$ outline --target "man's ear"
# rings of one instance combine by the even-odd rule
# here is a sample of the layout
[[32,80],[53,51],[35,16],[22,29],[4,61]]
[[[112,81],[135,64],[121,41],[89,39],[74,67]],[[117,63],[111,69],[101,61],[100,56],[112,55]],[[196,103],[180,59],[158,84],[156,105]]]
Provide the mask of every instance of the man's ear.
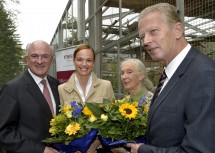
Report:
[[182,23],[178,22],[177,22],[174,27],[175,32],[175,36],[177,40],[181,38],[181,37],[184,33],[184,27]]

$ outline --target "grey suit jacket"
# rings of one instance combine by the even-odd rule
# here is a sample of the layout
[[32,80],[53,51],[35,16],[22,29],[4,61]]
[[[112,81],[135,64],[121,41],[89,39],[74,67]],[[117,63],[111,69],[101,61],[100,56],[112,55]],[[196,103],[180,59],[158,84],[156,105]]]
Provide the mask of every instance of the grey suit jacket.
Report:
[[[5,148],[8,152],[15,153],[43,153],[45,146],[41,141],[46,138],[50,136],[49,134],[50,120],[52,119],[52,115],[48,105],[42,93],[30,74],[27,70],[26,72],[17,78],[7,83],[0,91],[0,147]],[[58,80],[50,76],[47,76],[48,80],[54,96],[56,104],[56,107],[60,105],[58,92],[57,89],[59,84]]]
[[147,135],[148,145],[141,145],[137,153],[181,153],[185,152],[192,153],[215,153],[215,147],[214,143],[215,137],[215,62],[199,52],[199,51],[192,47],[187,55],[160,94],[151,107],[149,113]]

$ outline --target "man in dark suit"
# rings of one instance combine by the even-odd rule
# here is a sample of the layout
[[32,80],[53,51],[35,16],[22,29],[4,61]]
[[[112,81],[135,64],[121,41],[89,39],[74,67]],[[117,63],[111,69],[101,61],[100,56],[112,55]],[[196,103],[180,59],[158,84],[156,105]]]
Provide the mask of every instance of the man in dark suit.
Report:
[[[41,40],[38,40],[31,43],[27,46],[27,58],[28,70],[24,73],[15,79],[10,81],[4,85],[0,91],[0,147],[4,148],[9,153],[59,153],[58,151],[50,147],[46,147],[42,142],[45,138],[49,137],[49,133],[50,121],[54,114],[58,113],[58,106],[60,105],[58,92],[57,88],[59,84],[58,80],[48,75],[47,74],[52,62],[54,55],[53,51],[49,44]],[[39,82],[44,78],[47,82],[48,89],[50,93],[51,98],[50,107],[43,95],[43,85]]]
[[175,7],[166,3],[161,3],[149,7],[145,9],[140,13],[138,26],[139,34],[145,48],[153,60],[162,62],[164,64],[164,68],[167,78],[166,78],[157,98],[155,98],[151,105],[149,112],[147,132],[147,144],[127,144],[127,147],[130,147],[132,153],[209,153],[215,153],[215,147],[214,143],[215,137],[215,61],[205,56],[187,42],[184,35],[184,27],[178,15]]

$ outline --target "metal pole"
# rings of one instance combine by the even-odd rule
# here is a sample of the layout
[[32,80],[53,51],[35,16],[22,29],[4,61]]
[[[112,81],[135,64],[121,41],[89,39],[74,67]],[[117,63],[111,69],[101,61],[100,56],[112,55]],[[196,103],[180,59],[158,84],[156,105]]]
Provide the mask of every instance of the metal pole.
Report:
[[[121,62],[120,59],[120,43],[118,43],[117,48],[117,66],[118,74],[117,72],[118,76],[118,98],[122,98],[120,97],[121,95],[121,77],[120,62]],[[122,35],[122,13],[121,15],[122,11],[122,0],[119,0],[119,36],[121,39]]]
[[176,2],[176,6],[178,14],[179,15],[183,25],[184,25],[184,0],[177,0]]

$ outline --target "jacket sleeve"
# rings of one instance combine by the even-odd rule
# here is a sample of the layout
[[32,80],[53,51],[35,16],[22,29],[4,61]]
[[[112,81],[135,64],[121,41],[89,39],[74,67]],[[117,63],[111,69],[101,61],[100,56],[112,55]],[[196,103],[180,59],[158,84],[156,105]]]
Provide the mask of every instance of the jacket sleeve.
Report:
[[[19,118],[21,111],[20,113],[19,107],[20,107],[18,102],[19,100],[16,89],[12,89],[14,88],[7,86],[9,85],[5,85],[0,91],[0,146],[8,151],[12,152],[29,153],[43,153],[45,147],[42,143],[38,143],[31,140],[26,137],[17,130],[20,121]],[[34,124],[33,121],[32,124]]]

